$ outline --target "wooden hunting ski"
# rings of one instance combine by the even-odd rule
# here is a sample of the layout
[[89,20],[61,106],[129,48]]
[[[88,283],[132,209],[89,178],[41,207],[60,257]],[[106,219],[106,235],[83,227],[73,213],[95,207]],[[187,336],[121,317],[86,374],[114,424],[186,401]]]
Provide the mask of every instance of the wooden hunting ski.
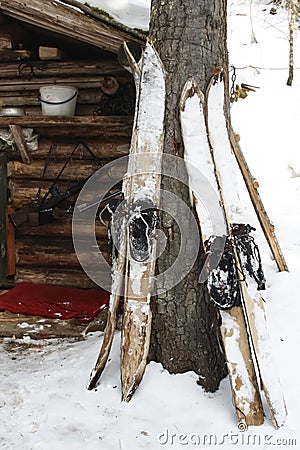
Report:
[[[237,305],[227,310],[219,310],[222,318],[222,335],[235,408],[238,422],[244,422],[247,426],[263,424],[263,409],[253,363],[245,320],[241,306]],[[214,165],[208,140],[204,110],[204,97],[195,80],[191,78],[186,83],[181,96],[180,110],[182,133],[185,150],[185,159],[189,176],[190,187],[193,192],[194,201],[204,240],[209,238],[210,229],[204,225],[207,223],[203,221],[203,211],[201,211],[201,195],[205,186],[199,184],[200,178],[193,169],[193,165],[207,178],[207,183],[211,185],[216,193],[216,208],[220,203],[220,195]],[[225,215],[223,211],[215,229],[221,242],[228,234]]]
[[[116,311],[124,278],[124,314],[121,341],[121,363],[122,397],[124,401],[129,401],[139,384],[141,380],[145,370],[150,341],[151,319],[150,300],[154,285],[156,245],[154,235],[158,220],[157,212],[160,198],[160,186],[161,158],[163,150],[163,137],[165,102],[165,76],[162,64],[151,42],[148,41],[143,55],[141,73],[140,77],[138,67],[131,58],[131,67],[135,80],[138,85],[135,117],[127,173],[124,178],[123,187],[125,205],[122,209],[121,231],[115,230],[115,235],[120,234],[119,253],[118,259],[113,267],[113,279],[109,320],[106,329],[103,343],[97,363],[90,380],[89,389],[94,387],[105,366],[111,345],[116,319]],[[126,47],[125,52],[129,53]]]
[[[109,303],[109,307],[102,345],[95,367],[92,371],[87,389],[91,390],[95,387],[106,365],[108,359],[112,344],[117,322],[117,313],[119,306],[120,298],[123,294],[124,284],[124,275],[126,258],[127,244],[126,223],[124,214],[115,219],[113,214],[111,220],[111,229],[119,231],[112,237],[118,240],[115,246],[118,247],[118,254],[113,258],[112,267],[112,278],[111,293]],[[134,79],[136,91],[136,103],[131,145],[130,148],[130,155],[134,154],[136,149],[135,138],[136,140],[137,113],[137,109],[139,97],[140,80],[141,76],[141,70],[128,48],[127,44],[124,41],[123,50],[126,56]],[[128,181],[125,177],[122,187],[123,195],[127,190],[126,185]]]
[[[274,370],[261,290],[264,286],[264,279],[258,249],[250,233],[253,229],[248,225],[233,223],[233,219],[240,218],[241,206],[233,181],[235,176],[230,145],[224,112],[224,80],[223,71],[219,71],[211,78],[206,95],[206,104],[202,93],[198,87],[195,80],[191,79],[186,83],[182,96],[181,107],[181,120],[187,165],[192,191],[199,194],[196,178],[188,163],[196,164],[216,191],[219,203],[223,210],[223,223],[218,226],[218,236],[211,236],[208,242],[211,253],[214,244],[223,239],[225,248],[218,265],[208,275],[211,296],[219,307],[222,320],[221,330],[223,338],[234,401],[239,422],[244,422],[248,425],[260,425],[263,421],[263,410],[259,386],[264,391],[273,424],[277,428],[283,425],[286,415],[286,410],[278,379],[274,374]],[[206,231],[201,223],[203,234]],[[196,198],[195,204],[199,203]]]
[[[237,211],[242,211],[242,206],[238,196],[234,198],[230,195],[232,188],[232,177],[228,176],[226,161],[232,161],[232,155],[224,111],[224,75],[222,70],[212,77],[207,92],[207,121],[208,133],[220,188],[220,194],[224,209],[228,230],[233,238],[235,262],[238,273],[243,276],[240,280],[242,306],[246,318],[252,345],[254,357],[258,368],[258,377],[267,402],[273,424],[277,429],[284,424],[287,412],[279,380],[276,374],[266,319],[264,303],[261,293],[264,283],[261,273],[260,261],[257,259],[258,249],[253,250],[253,238],[249,238],[249,226],[246,225],[246,231],[242,231],[243,225],[233,223],[233,217]],[[229,165],[233,168],[233,162]]]

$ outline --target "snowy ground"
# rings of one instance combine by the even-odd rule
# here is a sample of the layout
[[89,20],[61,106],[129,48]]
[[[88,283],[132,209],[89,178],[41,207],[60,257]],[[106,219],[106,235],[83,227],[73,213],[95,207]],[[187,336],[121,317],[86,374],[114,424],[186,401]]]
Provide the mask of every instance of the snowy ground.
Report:
[[[299,252],[300,246],[300,177],[292,177],[291,166],[297,174],[300,170],[300,152],[298,141],[300,90],[300,64],[299,31],[297,35],[296,67],[293,87],[286,87],[288,61],[287,16],[282,12],[272,17],[268,12],[270,8],[261,1],[252,5],[252,17],[257,43],[251,43],[250,10],[249,1],[229,2],[229,43],[231,63],[237,68],[237,82],[245,82],[261,88],[232,106],[232,114],[235,131],[241,135],[241,144],[252,172],[260,182],[260,192],[266,208],[276,227],[276,232],[290,269],[290,273],[277,273],[274,261],[270,258],[269,251],[260,231],[256,234],[263,252],[264,265],[268,278],[268,289],[265,294],[269,323],[278,364],[277,371],[281,379],[289,412],[287,423],[281,430],[275,432],[268,417],[262,427],[250,429],[243,433],[238,431],[227,377],[216,394],[206,394],[196,383],[197,376],[193,373],[171,376],[159,364],[151,363],[148,367],[142,384],[130,404],[121,404],[120,399],[119,363],[118,359],[119,335],[116,336],[110,362],[96,391],[89,392],[84,388],[100,347],[101,335],[91,335],[83,342],[41,341],[29,345],[27,341],[15,342],[5,340],[1,344],[0,371],[0,412],[0,448],[10,450],[25,450],[34,449],[51,450],[70,449],[137,450],[144,449],[243,448],[267,449],[271,447],[300,448],[299,415],[300,393],[298,351],[300,336],[299,318],[300,264]],[[257,223],[247,197],[243,192],[246,211],[251,223]]]

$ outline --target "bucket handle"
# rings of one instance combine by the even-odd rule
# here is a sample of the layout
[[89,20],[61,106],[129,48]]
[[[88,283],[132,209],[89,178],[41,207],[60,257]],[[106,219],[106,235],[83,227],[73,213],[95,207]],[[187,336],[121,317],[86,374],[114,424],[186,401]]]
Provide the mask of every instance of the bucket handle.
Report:
[[40,102],[51,105],[60,105],[65,104],[69,102],[75,98],[78,94],[78,92],[75,92],[73,96],[70,98],[66,100],[58,102],[52,102],[42,99],[41,95],[40,94],[38,98]]

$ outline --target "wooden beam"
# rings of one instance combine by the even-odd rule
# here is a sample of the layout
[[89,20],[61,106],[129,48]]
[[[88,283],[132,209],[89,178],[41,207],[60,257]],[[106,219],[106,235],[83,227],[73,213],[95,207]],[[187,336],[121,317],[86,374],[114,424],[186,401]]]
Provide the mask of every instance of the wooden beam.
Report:
[[[72,239],[72,217],[64,217],[63,219],[59,219],[55,220],[55,222],[41,226],[32,226],[27,223],[25,223],[16,229],[16,233],[17,239],[32,238],[41,239],[46,235],[48,239],[52,239],[57,242],[63,239]],[[107,228],[99,221],[95,221],[95,235],[97,240],[104,242],[108,242],[108,233]],[[86,232],[87,228],[84,221],[79,225],[77,225],[76,230],[80,238],[79,232],[82,236],[82,240],[86,238]]]
[[105,77],[101,76],[102,77],[93,76],[91,77],[87,75],[82,75],[78,77],[74,76],[70,77],[57,76],[57,78],[41,78],[29,80],[23,78],[13,79],[11,80],[7,79],[2,81],[0,85],[0,91],[6,93],[18,91],[24,92],[37,90],[46,85],[54,85],[52,84],[60,85],[71,84],[80,89],[97,89],[100,91],[105,82]]
[[262,201],[258,192],[258,182],[252,175],[246,161],[237,139],[236,140],[235,134],[231,128],[230,133],[230,142],[238,164],[247,188],[254,208],[263,231],[279,270],[280,271],[288,271],[288,267],[282,252],[278,241],[274,231],[275,228],[268,216]]
[[88,136],[97,136],[101,138],[111,137],[115,136],[119,138],[124,137],[130,137],[132,130],[132,116],[74,116],[70,117],[62,116],[23,116],[21,117],[0,117],[0,127],[5,128],[12,124],[21,126],[34,128],[38,134],[47,137],[62,136],[75,139],[79,137],[81,138]]
[[13,139],[18,150],[20,154],[22,162],[26,164],[30,164],[32,161],[26,142],[21,128],[20,126],[11,124],[10,126],[9,124],[9,128],[12,134]]
[[83,127],[98,128],[102,127],[107,130],[112,129],[122,130],[124,128],[132,125],[132,116],[55,116],[20,116],[18,117],[0,117],[0,127],[9,127],[9,125],[13,124],[26,127],[66,127],[70,126]]
[[[102,60],[66,61],[47,62],[35,61],[31,62],[34,73],[34,79],[43,79],[49,77],[82,76],[82,75],[91,77],[112,76],[116,77],[120,76],[125,77],[127,81],[132,80],[132,76],[116,61],[107,59]],[[20,77],[19,70],[19,64],[11,62],[4,65],[0,65],[0,78],[10,79],[14,78],[18,79]],[[31,67],[24,67],[21,73],[25,76],[30,75]]]
[[9,204],[7,205],[6,226],[6,249],[7,247],[6,256],[6,276],[11,276],[15,275],[16,269],[16,259],[15,236],[15,230],[12,224],[9,219],[8,215],[12,213],[14,210],[13,206]]
[[64,268],[64,270],[60,270],[59,268],[32,268],[17,266],[16,274],[15,278],[16,282],[29,282],[39,284],[45,284],[54,285],[83,288],[84,289],[95,288],[97,289],[98,287],[85,273],[83,270],[71,269]]
[[[28,179],[41,180],[43,175],[45,162],[40,160],[38,161],[33,161],[30,165],[26,165],[18,161],[10,161],[7,165],[9,177],[20,179]],[[69,180],[75,181],[82,180],[89,177],[93,174],[100,168],[100,164],[90,162],[83,165],[80,160],[72,161],[72,164],[67,165],[60,178],[60,181]],[[106,173],[104,165],[102,175],[103,184],[109,180],[114,179],[118,181],[121,181],[126,171],[125,162],[124,164],[110,167]],[[57,176],[61,168],[53,160],[48,164],[44,180],[54,180]],[[97,196],[96,192],[100,192],[101,186],[99,186],[95,192],[89,194]]]
[[91,18],[72,8],[64,6],[62,4],[49,0],[43,0],[42,5],[40,0],[13,0],[1,0],[0,4],[0,8],[2,12],[14,18],[30,24],[74,39],[91,45],[110,52],[117,53],[123,41],[129,40],[133,40],[143,44],[144,40],[133,32],[123,31],[120,27]]
[[7,193],[7,159],[5,153],[0,153],[0,284],[4,281],[6,277],[6,215]]

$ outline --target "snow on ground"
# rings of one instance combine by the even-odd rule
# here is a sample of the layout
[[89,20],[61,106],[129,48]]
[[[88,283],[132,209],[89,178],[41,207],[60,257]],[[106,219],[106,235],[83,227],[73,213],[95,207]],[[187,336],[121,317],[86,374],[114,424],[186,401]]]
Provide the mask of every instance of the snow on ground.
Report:
[[[90,392],[85,389],[90,371],[94,364],[101,342],[101,334],[89,335],[83,342],[55,341],[42,341],[36,342],[4,340],[1,344],[0,371],[0,448],[10,450],[96,449],[111,450],[222,448],[298,448],[300,444],[299,422],[298,418],[300,393],[298,351],[300,336],[299,318],[300,310],[299,294],[300,288],[300,216],[299,212],[300,178],[293,176],[300,169],[300,151],[298,141],[300,90],[300,69],[295,70],[293,87],[286,87],[288,57],[287,16],[283,11],[273,16],[269,14],[270,6],[267,2],[230,1],[229,36],[230,59],[237,69],[237,81],[260,86],[258,90],[232,106],[233,127],[241,136],[241,145],[251,170],[260,182],[260,192],[266,208],[276,227],[276,232],[290,269],[290,273],[278,273],[262,234],[258,229],[257,236],[261,247],[268,280],[268,289],[265,294],[269,324],[278,366],[276,370],[281,379],[289,413],[287,424],[281,429],[275,432],[268,417],[262,427],[250,429],[243,433],[238,431],[227,377],[221,384],[219,391],[214,394],[206,393],[196,384],[196,374],[170,375],[158,364],[152,363],[148,366],[142,384],[129,404],[121,403],[119,364],[119,335],[116,335],[111,358],[98,389]],[[256,223],[251,206],[244,191],[242,196],[249,221]],[[296,35],[295,67],[300,68],[299,31]],[[258,43],[251,43],[250,3],[255,35]]]

